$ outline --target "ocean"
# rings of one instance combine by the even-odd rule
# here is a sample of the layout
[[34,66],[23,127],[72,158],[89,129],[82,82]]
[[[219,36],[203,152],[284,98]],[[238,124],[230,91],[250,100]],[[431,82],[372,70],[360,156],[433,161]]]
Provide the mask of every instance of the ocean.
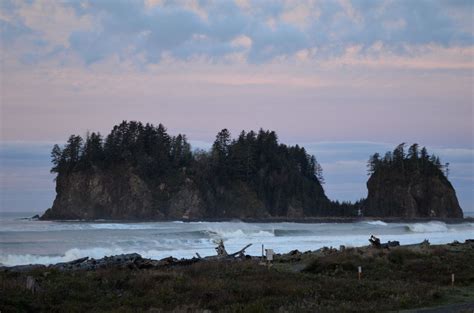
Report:
[[245,223],[237,220],[229,222],[131,222],[123,223],[103,221],[89,222],[68,221],[63,222],[42,221],[27,219],[35,213],[11,213],[1,212],[0,217],[0,264],[6,266],[29,264],[49,264],[69,261],[87,256],[95,258],[126,253],[138,253],[144,257],[158,259],[171,256],[178,258],[191,258],[198,253],[202,256],[215,255],[216,242],[222,239],[228,252],[236,252],[248,244],[253,244],[246,252],[252,255],[260,255],[262,246],[273,249],[277,253],[285,253],[295,249],[302,251],[318,249],[325,246],[338,248],[342,245],[352,247],[368,245],[368,239],[372,234],[380,238],[382,242],[397,240],[403,245],[417,243],[427,239],[433,244],[449,243],[455,240],[461,241],[474,238],[474,223],[470,222],[452,224],[436,221],[431,221],[420,223],[386,223],[382,221],[366,221],[350,223]]

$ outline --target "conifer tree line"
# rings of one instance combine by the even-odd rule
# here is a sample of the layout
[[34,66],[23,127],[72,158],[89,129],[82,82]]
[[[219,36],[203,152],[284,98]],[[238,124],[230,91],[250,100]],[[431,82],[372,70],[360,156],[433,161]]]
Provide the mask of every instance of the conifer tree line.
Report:
[[381,171],[394,169],[402,172],[403,173],[407,172],[418,171],[423,174],[434,175],[439,175],[446,178],[449,174],[449,163],[442,165],[439,157],[434,154],[429,154],[426,147],[420,148],[417,143],[412,144],[405,152],[406,143],[401,143],[392,151],[387,151],[383,157],[378,153],[373,154],[369,159],[367,165],[369,176],[377,172]]
[[201,150],[192,151],[185,135],[170,136],[165,127],[160,123],[157,128],[152,124],[133,121],[124,121],[120,124],[115,126],[105,138],[99,133],[93,132],[87,134],[85,139],[78,135],[71,135],[64,146],[54,145],[51,155],[53,167],[51,173],[65,173],[93,168],[105,168],[121,163],[125,163],[142,170],[152,176],[161,176],[181,168],[192,167],[194,163],[207,162],[215,177],[222,180],[231,179],[250,181],[260,172],[270,168],[278,168],[282,170],[286,167],[291,168],[307,178],[323,183],[323,175],[321,166],[313,155],[309,155],[303,147],[295,146],[288,146],[278,143],[278,138],[275,132],[261,129],[257,133],[253,131],[246,132],[242,131],[236,139],[232,139],[229,131],[225,128],[219,132],[209,152]]
[[157,127],[148,123],[144,125],[140,122],[130,121],[132,122],[123,121],[121,124],[114,126],[110,134],[103,138],[100,133],[88,133],[85,138],[77,135],[71,135],[64,147],[54,146],[51,154],[53,166],[51,171],[59,174],[85,170],[93,168],[100,169],[106,169],[117,164],[125,164],[133,166],[151,175],[162,175],[168,171],[188,165],[192,159],[191,148],[185,135],[170,136],[162,124]]

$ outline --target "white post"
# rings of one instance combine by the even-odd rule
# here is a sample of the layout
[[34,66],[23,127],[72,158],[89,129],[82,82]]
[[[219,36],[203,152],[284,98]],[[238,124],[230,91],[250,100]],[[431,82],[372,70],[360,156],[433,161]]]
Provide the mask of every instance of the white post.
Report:
[[267,265],[269,269],[272,265],[272,264],[274,253],[273,249],[265,249],[266,255]]
[[273,249],[266,249],[266,257],[267,261],[271,261],[269,262],[273,261],[273,257],[274,253]]
[[453,288],[454,286],[455,278],[455,274],[453,273],[452,272],[451,279],[451,284]]
[[358,278],[359,282],[361,279],[362,271],[362,267],[360,266],[358,266]]

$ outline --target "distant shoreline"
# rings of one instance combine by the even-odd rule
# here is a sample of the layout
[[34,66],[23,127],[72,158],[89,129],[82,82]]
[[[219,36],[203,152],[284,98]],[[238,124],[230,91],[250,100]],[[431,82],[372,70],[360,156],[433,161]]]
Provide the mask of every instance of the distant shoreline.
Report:
[[181,222],[185,223],[198,222],[233,222],[256,223],[300,223],[304,224],[337,223],[351,223],[377,221],[381,221],[387,223],[409,223],[432,222],[432,221],[443,222],[447,224],[456,224],[468,222],[474,222],[474,217],[456,218],[406,218],[392,217],[388,218],[378,217],[350,218],[352,217],[313,217],[299,218],[277,217],[273,217],[269,218],[213,218],[191,219],[109,219],[93,219],[89,220],[85,219],[75,220],[51,219],[45,220],[43,221],[69,222],[108,223],[135,223],[158,222]]

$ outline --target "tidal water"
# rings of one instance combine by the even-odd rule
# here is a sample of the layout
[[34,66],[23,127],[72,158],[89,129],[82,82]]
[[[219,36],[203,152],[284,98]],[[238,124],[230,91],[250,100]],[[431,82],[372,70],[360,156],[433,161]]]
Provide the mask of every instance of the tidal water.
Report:
[[246,223],[240,221],[224,222],[142,222],[119,223],[103,221],[89,222],[70,221],[64,222],[41,221],[25,219],[35,214],[21,213],[4,213],[0,213],[0,264],[6,266],[26,264],[48,264],[69,261],[86,256],[96,258],[125,253],[140,253],[143,257],[159,259],[170,256],[181,258],[192,258],[197,252],[202,256],[215,255],[215,242],[222,239],[228,252],[234,252],[249,244],[253,244],[246,252],[252,255],[261,255],[262,244],[278,253],[284,253],[296,249],[301,251],[315,250],[324,246],[367,246],[370,235],[376,235],[384,242],[390,240],[398,240],[402,244],[418,243],[426,239],[435,244],[448,243],[456,240],[461,241],[474,238],[474,223],[470,222],[451,224],[434,221],[419,223],[387,223],[380,221],[369,221],[349,223]]

